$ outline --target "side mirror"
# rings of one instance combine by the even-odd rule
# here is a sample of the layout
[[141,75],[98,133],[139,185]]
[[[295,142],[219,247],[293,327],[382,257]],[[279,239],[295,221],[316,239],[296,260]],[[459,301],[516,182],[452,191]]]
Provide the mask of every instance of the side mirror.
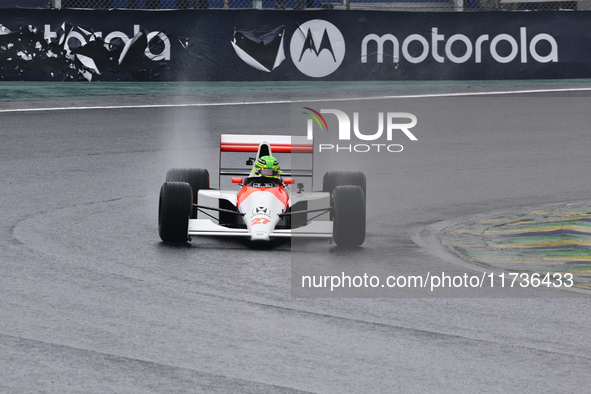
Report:
[[294,182],[296,181],[292,178],[287,178],[283,179],[284,184],[289,185],[296,183]]
[[243,183],[243,179],[239,177],[232,177],[231,180],[232,183],[235,184],[241,184]]

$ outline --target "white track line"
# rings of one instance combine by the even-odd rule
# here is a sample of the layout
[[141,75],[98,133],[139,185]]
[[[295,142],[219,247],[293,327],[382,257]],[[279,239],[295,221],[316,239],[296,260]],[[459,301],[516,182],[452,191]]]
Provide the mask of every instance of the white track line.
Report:
[[85,106],[34,108],[0,109],[0,113],[31,112],[54,111],[87,110],[126,109],[170,108],[195,107],[212,107],[225,106],[258,105],[287,104],[298,103],[325,102],[359,101],[389,99],[428,98],[463,97],[478,96],[501,95],[524,94],[547,93],[574,92],[580,92],[591,91],[591,88],[567,88],[500,91],[473,92],[455,93],[426,94],[379,96],[348,98],[292,100],[280,100],[262,101],[240,102],[200,103],[170,104],[157,104],[135,105],[111,106]]

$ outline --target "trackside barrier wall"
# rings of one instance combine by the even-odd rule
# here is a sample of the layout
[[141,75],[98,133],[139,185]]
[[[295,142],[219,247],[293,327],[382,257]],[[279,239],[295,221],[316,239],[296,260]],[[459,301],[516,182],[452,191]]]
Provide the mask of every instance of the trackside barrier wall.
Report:
[[0,15],[0,80],[107,80],[200,81],[383,80],[464,80],[589,78],[591,71],[591,13],[586,11],[572,12],[499,12],[459,13],[364,11],[181,10],[152,11],[140,10],[3,9]]

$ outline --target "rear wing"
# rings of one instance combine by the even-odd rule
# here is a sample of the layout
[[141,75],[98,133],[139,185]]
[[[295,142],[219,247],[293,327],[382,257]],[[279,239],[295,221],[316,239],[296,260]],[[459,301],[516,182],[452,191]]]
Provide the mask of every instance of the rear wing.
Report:
[[[249,166],[245,164],[244,167],[227,167],[223,165],[222,154],[230,152],[249,152],[254,153],[251,157],[258,158],[258,155],[264,156],[269,154],[268,149],[270,148],[272,154],[280,153],[295,154],[308,154],[312,155],[310,159],[311,164],[310,168],[281,168],[285,177],[307,177],[312,178],[313,174],[313,155],[314,149],[313,140],[309,140],[305,137],[285,135],[248,135],[222,134],[220,137],[220,182],[222,176],[250,176],[252,169],[252,165]],[[268,147],[262,146],[261,148],[261,143],[266,143]],[[302,159],[296,162],[304,162]],[[295,163],[292,158],[291,163]]]

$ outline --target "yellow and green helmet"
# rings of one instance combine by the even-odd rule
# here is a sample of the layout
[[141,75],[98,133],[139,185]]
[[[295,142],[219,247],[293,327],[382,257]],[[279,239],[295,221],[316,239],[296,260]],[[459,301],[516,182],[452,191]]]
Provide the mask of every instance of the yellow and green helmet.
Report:
[[262,156],[257,159],[255,165],[255,173],[260,176],[263,176],[273,178],[277,178],[282,172],[280,169],[280,165],[278,161],[274,157],[270,156]]

